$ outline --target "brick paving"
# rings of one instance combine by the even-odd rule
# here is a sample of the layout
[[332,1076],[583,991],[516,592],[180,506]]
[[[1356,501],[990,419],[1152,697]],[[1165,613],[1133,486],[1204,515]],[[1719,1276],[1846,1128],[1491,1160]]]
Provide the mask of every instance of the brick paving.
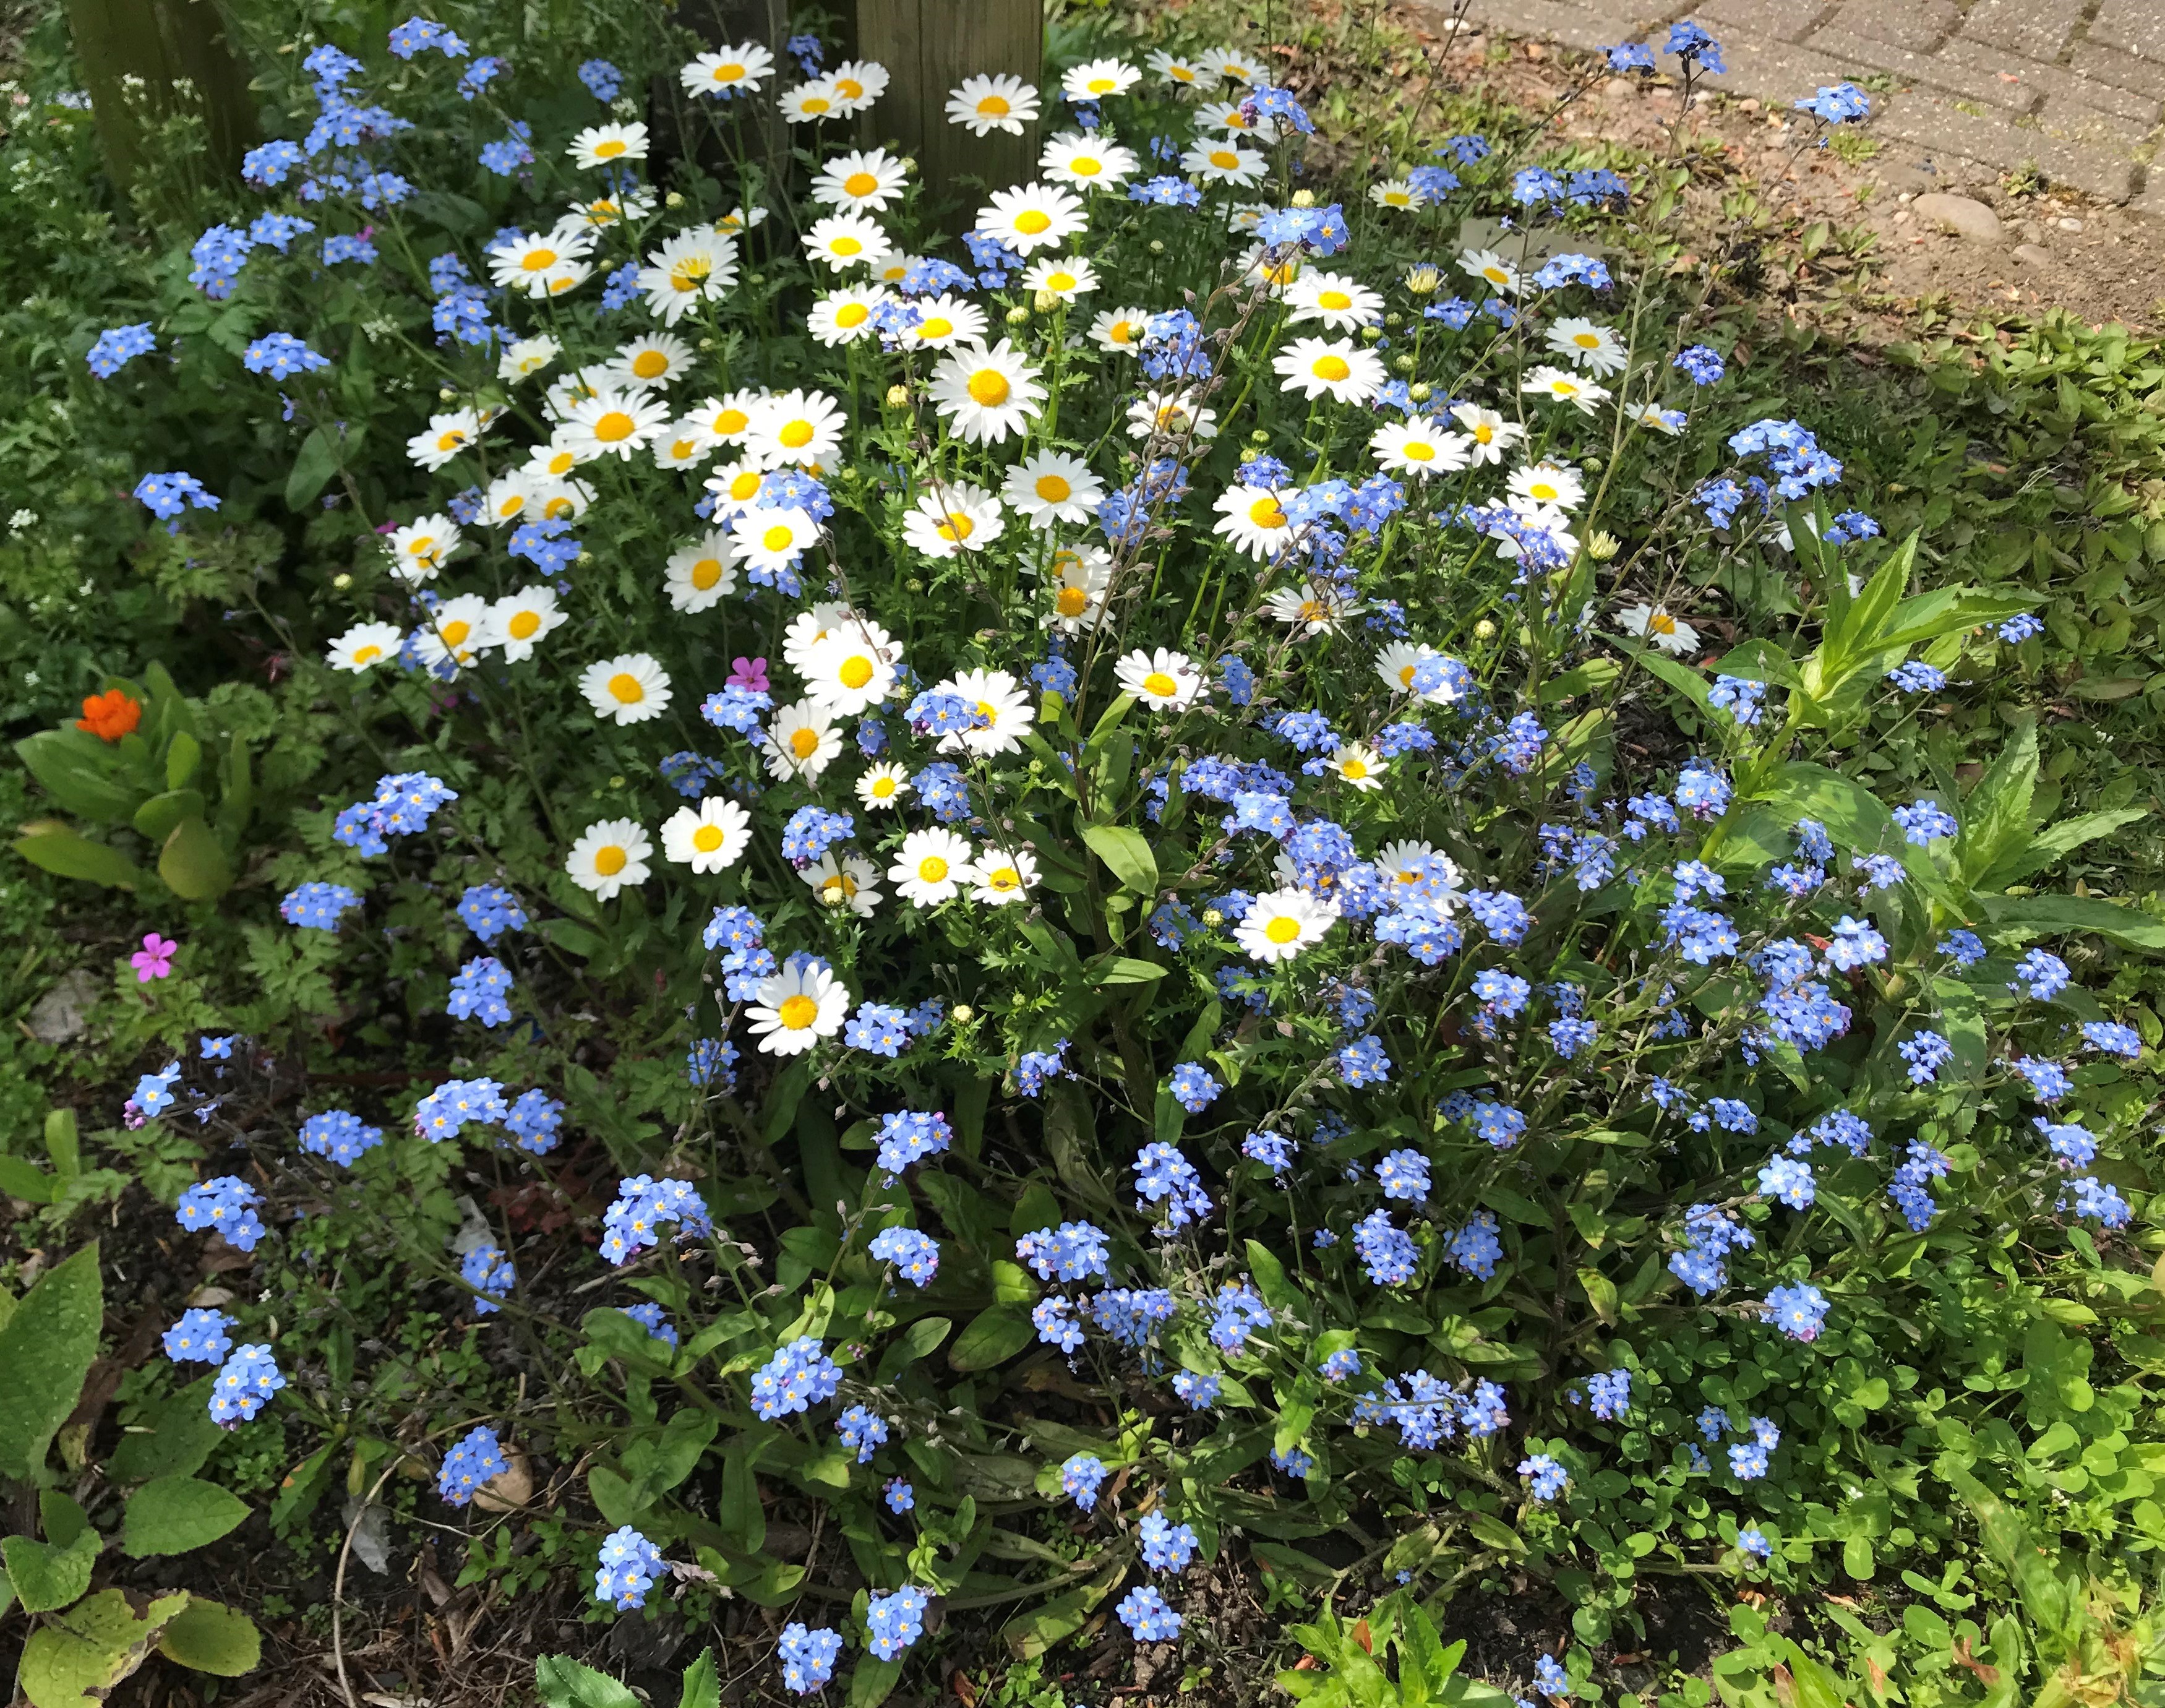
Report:
[[[1625,40],[1662,41],[1669,23],[1694,18],[1721,41],[1729,70],[1709,86],[1783,103],[1845,77],[1874,92],[1873,133],[1927,159],[2000,173],[2031,166],[2054,182],[2165,220],[2165,159],[2152,161],[2165,138],[2165,0],[1470,0],[1469,21],[1506,34],[1541,37],[1586,50]],[[1449,11],[1451,0],[1424,0],[1433,10]]]

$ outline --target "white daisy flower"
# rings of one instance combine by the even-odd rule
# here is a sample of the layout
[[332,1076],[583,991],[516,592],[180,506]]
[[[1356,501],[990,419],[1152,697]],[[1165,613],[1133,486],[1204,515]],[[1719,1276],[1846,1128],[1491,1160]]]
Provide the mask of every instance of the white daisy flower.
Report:
[[712,530],[700,540],[672,552],[666,564],[666,588],[672,609],[693,614],[709,609],[736,588],[738,580],[733,549],[728,538],[719,530]]
[[1267,597],[1266,606],[1273,619],[1298,630],[1298,638],[1312,638],[1321,634],[1336,632],[1342,619],[1364,608],[1332,584],[1309,579],[1297,588],[1277,588]]
[[1390,178],[1372,185],[1367,191],[1367,198],[1373,205],[1411,212],[1426,205],[1427,198],[1416,190],[1404,178]]
[[1203,688],[1203,675],[1193,659],[1185,653],[1160,647],[1153,651],[1138,649],[1122,656],[1116,666],[1116,677],[1122,689],[1156,710],[1186,710]]
[[813,960],[793,970],[786,969],[760,983],[755,1003],[746,1010],[746,1019],[763,1052],[788,1057],[810,1051],[819,1040],[839,1034],[851,1004],[851,995],[822,962]]
[[972,134],[982,137],[996,129],[1014,135],[1022,135],[1025,124],[1039,117],[1040,103],[1037,89],[1018,76],[1001,75],[969,76],[951,92],[944,111],[949,123],[964,125]]
[[1604,388],[1567,371],[1547,365],[1537,366],[1526,373],[1520,382],[1520,391],[1571,403],[1583,414],[1592,414],[1611,394]]
[[1452,415],[1467,432],[1469,455],[1474,466],[1500,463],[1505,448],[1525,440],[1528,430],[1520,424],[1507,420],[1499,412],[1470,403],[1462,403],[1452,407]]
[[1319,322],[1333,331],[1351,331],[1367,325],[1380,324],[1384,312],[1383,298],[1378,293],[1344,276],[1320,271],[1304,274],[1283,293],[1293,324]]
[[947,482],[925,490],[903,519],[905,541],[925,556],[937,559],[951,559],[965,551],[979,551],[998,537],[1004,530],[1004,514],[998,500],[987,490],[968,482]]
[[1218,49],[1207,51],[1198,56],[1213,76],[1245,85],[1253,82],[1262,73],[1260,62],[1244,52],[1230,49]]
[[1340,746],[1327,762],[1330,769],[1357,790],[1364,793],[1380,788],[1382,775],[1388,768],[1388,762],[1375,749],[1360,742]]
[[407,447],[409,460],[425,471],[433,472],[441,469],[462,451],[471,447],[481,437],[485,428],[478,412],[468,408],[431,415],[427,430],[409,438]]
[[645,293],[650,312],[672,326],[700,302],[719,302],[739,278],[738,246],[735,240],[708,229],[694,228],[676,234],[648,256],[635,277],[639,288]]
[[1128,408],[1126,417],[1130,437],[1145,440],[1155,435],[1177,439],[1193,436],[1198,442],[1206,442],[1216,437],[1218,415],[1216,410],[1198,405],[1193,388],[1183,387],[1167,390],[1154,390],[1136,399]]
[[989,847],[967,868],[967,881],[971,884],[973,899],[988,905],[1001,905],[1023,901],[1037,880],[1038,870],[1034,855],[1025,850],[1005,851]]
[[842,736],[831,715],[808,699],[777,708],[761,746],[770,775],[777,782],[798,779],[814,782],[840,753]]
[[559,293],[551,288],[550,280],[571,264],[582,262],[593,250],[593,238],[586,234],[551,231],[493,245],[486,250],[493,282],[539,300]]
[[1213,530],[1244,553],[1260,561],[1268,560],[1291,542],[1294,531],[1276,492],[1265,488],[1238,483],[1219,496],[1214,506],[1219,518]]
[[732,518],[729,529],[736,561],[751,571],[777,572],[793,567],[802,556],[819,537],[819,524],[800,507],[776,508],[756,505]]
[[1283,299],[1286,291],[1306,271],[1307,261],[1297,247],[1290,246],[1274,251],[1257,244],[1246,251],[1241,258],[1241,277],[1246,282],[1266,284],[1273,298]]
[[1621,372],[1627,364],[1627,353],[1614,329],[1581,317],[1560,319],[1549,328],[1546,339],[1549,350],[1568,360],[1576,366],[1599,376]]
[[669,429],[672,414],[666,403],[639,390],[605,390],[572,405],[565,423],[564,442],[582,464],[609,455],[625,460]]
[[740,204],[714,221],[714,229],[724,235],[738,235],[763,224],[769,217],[769,211],[765,206],[756,206],[748,208]]
[[721,398],[708,398],[693,413],[719,444],[742,445],[750,435],[757,409],[772,395],[762,388],[748,387],[735,391]]
[[482,519],[493,527],[514,525],[532,509],[535,486],[533,479],[524,470],[514,470],[497,477],[484,492],[482,501]]
[[1321,941],[1339,916],[1339,907],[1297,887],[1288,887],[1265,893],[1256,899],[1235,930],[1235,941],[1251,958],[1267,963],[1285,963]]
[[1283,377],[1284,391],[1299,393],[1312,402],[1325,395],[1340,403],[1359,404],[1367,403],[1383,387],[1386,376],[1383,360],[1372,351],[1362,349],[1351,340],[1304,337],[1293,339],[1273,358],[1273,370]]
[[754,458],[769,469],[828,463],[835,457],[848,425],[847,417],[834,398],[821,392],[798,389],[767,398],[754,412],[745,435],[745,447]]
[[395,656],[403,644],[403,632],[394,625],[380,622],[364,622],[349,629],[329,645],[326,660],[334,669],[357,674]]
[[558,607],[556,590],[545,584],[524,588],[496,600],[491,609],[491,628],[507,662],[522,662],[532,656],[538,644],[568,619]]
[[981,343],[955,350],[946,356],[933,373],[926,392],[940,415],[949,421],[955,435],[969,444],[993,444],[1023,434],[1040,411],[1047,393],[1036,380],[1037,368],[1026,361],[1007,338],[988,348]]
[[598,717],[621,725],[643,722],[661,715],[672,700],[671,681],[657,660],[646,653],[624,654],[588,666],[580,677],[580,689]]
[[578,166],[587,168],[619,166],[646,159],[648,152],[648,129],[644,123],[587,127],[575,135],[565,150]]
[[888,87],[890,75],[885,66],[873,61],[855,60],[840,63],[826,77],[839,99],[840,112],[846,115],[868,108]]
[[1183,170],[1209,182],[1230,183],[1244,187],[1260,183],[1267,173],[1267,160],[1261,151],[1240,146],[1230,140],[1198,140],[1184,151],[1179,162]]
[[1047,450],[1029,457],[1010,469],[1003,487],[1002,498],[1036,530],[1048,530],[1062,522],[1082,526],[1091,520],[1105,488],[1081,458]]
[[747,458],[730,464],[703,482],[703,488],[715,496],[714,518],[719,521],[741,514],[756,506],[767,471]]
[[988,205],[978,211],[974,227],[1025,258],[1040,249],[1056,248],[1085,228],[1087,221],[1082,200],[1070,191],[1055,185],[1038,183],[993,192]]
[[601,230],[633,220],[641,220],[654,213],[658,199],[651,190],[636,189],[621,197],[608,194],[571,203],[566,221],[572,229]]
[[433,667],[448,664],[461,668],[471,666],[493,645],[489,602],[479,594],[467,593],[443,601],[426,614],[416,630],[417,650],[424,664]]
[[664,387],[690,368],[693,360],[693,347],[674,335],[665,333],[643,335],[621,345],[612,359],[595,371],[599,377],[623,387]]
[[841,287],[817,300],[807,317],[807,329],[818,344],[830,348],[857,341],[874,332],[873,311],[893,298],[891,292],[879,285],[851,285]]
[[1428,842],[1401,840],[1380,847],[1372,863],[1380,879],[1391,891],[1411,894],[1416,886],[1426,884],[1434,891],[1430,899],[1440,911],[1448,914],[1460,893],[1461,873],[1454,863]]
[[1650,402],[1627,412],[1630,419],[1640,425],[1672,437],[1680,436],[1688,419],[1685,412],[1665,408],[1655,402]]
[[982,343],[988,323],[983,308],[967,299],[944,293],[935,297],[914,300],[918,319],[915,325],[902,335],[903,344],[940,351],[966,343]]
[[1045,575],[1051,596],[1051,609],[1040,618],[1040,625],[1070,635],[1096,627],[1104,611],[1104,600],[1110,586],[1110,555],[1100,547],[1087,546],[1079,548],[1064,547],[1056,551]]
[[729,869],[742,857],[751,841],[750,817],[745,809],[735,801],[716,796],[702,799],[698,808],[681,807],[662,826],[663,852],[671,862],[689,865],[696,874],[714,874]]
[[1151,311],[1136,306],[1103,311],[1093,321],[1088,331],[1090,340],[1109,353],[1135,355],[1145,335],[1151,315]]
[[1458,264],[1462,271],[1483,281],[1493,289],[1506,296],[1517,295],[1521,288],[1520,277],[1516,268],[1492,250],[1468,249],[1459,255]]
[[447,515],[432,512],[392,531],[384,540],[392,559],[391,572],[394,577],[409,586],[433,581],[461,542],[461,530]]
[[892,762],[882,762],[870,767],[858,778],[854,787],[857,798],[868,810],[893,810],[913,787],[907,767]]
[[1162,82],[1177,88],[1192,92],[1210,75],[1199,56],[1180,55],[1162,49],[1151,51],[1146,61],[1147,69]]
[[710,94],[728,97],[756,91],[764,84],[774,66],[773,55],[765,47],[755,43],[746,43],[697,55],[680,69],[680,80],[688,95]]
[[585,482],[535,477],[529,474],[533,485],[529,507],[531,512],[547,520],[574,520],[592,503],[594,497],[593,488]]
[[[1393,642],[1381,649],[1375,659],[1376,672],[1386,685],[1395,692],[1416,694],[1415,678],[1422,665],[1445,656],[1425,643]],[[1426,704],[1449,704],[1459,698],[1459,690],[1447,677],[1433,688],[1415,695]]]
[[677,422],[651,441],[651,453],[656,467],[665,469],[693,470],[713,454],[716,447],[710,435],[706,434],[697,421],[690,419]]
[[1584,501],[1585,491],[1583,479],[1575,471],[1555,462],[1546,461],[1517,468],[1509,475],[1506,489],[1514,498],[1522,498],[1537,505],[1556,507],[1567,512],[1575,509]]
[[498,359],[498,377],[508,384],[529,376],[545,367],[561,353],[561,346],[555,338],[544,335],[518,340],[508,345]]
[[1688,656],[1699,649],[1699,637],[1697,630],[1660,606],[1643,603],[1620,609],[1616,617],[1620,626],[1629,635],[1650,641],[1653,646],[1678,656]]
[[1058,258],[1041,257],[1025,269],[1019,285],[1025,293],[1044,293],[1065,303],[1096,291],[1099,281],[1090,262],[1079,257],[1070,256]]
[[924,907],[935,906],[955,898],[967,878],[975,852],[969,841],[945,828],[933,827],[911,831],[905,837],[887,874],[899,897]]
[[1073,101],[1093,103],[1128,92],[1140,80],[1141,73],[1136,67],[1116,58],[1098,58],[1072,67],[1063,75],[1061,92]]
[[981,726],[946,735],[938,745],[942,752],[968,751],[992,758],[1019,750],[1022,735],[1029,730],[1035,713],[1030,696],[1017,678],[1003,670],[971,669],[937,684],[939,691],[955,694],[970,702],[984,722]]
[[653,846],[645,830],[634,820],[604,820],[590,825],[574,842],[565,867],[574,883],[603,901],[614,899],[624,888],[641,885],[651,874],[648,862]]
[[893,692],[901,661],[901,648],[887,630],[867,619],[854,617],[843,620],[814,643],[802,670],[807,694],[814,703],[837,716],[856,716],[886,701]]
[[830,159],[809,185],[813,200],[822,205],[856,213],[880,213],[901,198],[907,185],[908,170],[902,161],[881,148],[844,153]]
[[824,77],[812,79],[784,92],[777,98],[777,107],[785,121],[792,124],[816,123],[842,116],[845,103],[830,82]]
[[1263,142],[1276,141],[1282,134],[1282,127],[1277,119],[1262,114],[1251,119],[1241,110],[1241,103],[1204,103],[1197,108],[1195,124],[1198,134],[1218,130]]
[[856,615],[846,604],[835,602],[819,602],[795,614],[785,630],[782,651],[785,663],[800,676],[808,669],[817,644]]
[[857,854],[847,854],[839,857],[830,851],[799,873],[823,905],[831,909],[847,908],[859,918],[869,918],[884,894],[875,887],[878,874],[872,864]]
[[1369,440],[1370,450],[1384,470],[1414,475],[1463,470],[1470,465],[1470,440],[1467,435],[1443,429],[1432,419],[1416,418],[1400,424],[1388,424],[1377,429]]
[[1039,158],[1040,170],[1046,179],[1084,189],[1098,187],[1113,187],[1135,173],[1140,163],[1135,152],[1098,134],[1067,131],[1048,140]]
[[804,248],[814,259],[838,271],[856,265],[881,259],[893,251],[893,243],[877,224],[863,215],[852,213],[827,215],[817,220],[801,239]]

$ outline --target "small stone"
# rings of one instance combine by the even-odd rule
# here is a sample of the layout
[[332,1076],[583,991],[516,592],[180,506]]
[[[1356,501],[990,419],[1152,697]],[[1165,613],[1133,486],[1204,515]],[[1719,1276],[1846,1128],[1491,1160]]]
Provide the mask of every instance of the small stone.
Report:
[[2051,264],[2054,258],[2050,251],[2038,245],[2026,243],[2015,246],[2011,252],[2011,259],[2031,267],[2041,267]]
[[85,969],[76,969],[66,973],[32,1007],[26,1023],[38,1042],[58,1046],[71,1042],[87,1030],[88,1013],[101,993],[102,986],[96,976]]
[[1999,242],[2003,231],[2001,221],[1991,208],[1969,197],[1933,192],[1919,197],[1914,206],[1917,213],[1936,225],[1973,242],[1990,244]]
[[2080,233],[2085,229],[2083,221],[2078,219],[2071,217],[2062,217],[2057,220],[2057,225],[2062,230],[2072,233]]

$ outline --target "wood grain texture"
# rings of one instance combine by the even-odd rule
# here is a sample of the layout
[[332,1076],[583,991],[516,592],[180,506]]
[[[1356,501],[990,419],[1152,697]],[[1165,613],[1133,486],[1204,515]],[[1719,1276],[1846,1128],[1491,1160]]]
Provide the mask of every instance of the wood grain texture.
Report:
[[[69,0],[70,28],[109,173],[124,192],[141,164],[145,141],[137,115],[143,103],[161,113],[174,110],[178,100],[171,86],[184,78],[192,82],[206,119],[210,158],[220,172],[237,179],[242,155],[258,135],[247,73],[227,43],[223,19],[211,0]],[[143,79],[149,89],[134,103],[124,97],[122,79],[131,76]]]
[[957,203],[965,224],[987,186],[1002,187],[1035,178],[1040,126],[1028,125],[1020,137],[996,133],[981,139],[946,121],[944,110],[948,92],[967,76],[1006,72],[1035,85],[1042,63],[1042,8],[1038,0],[856,0],[856,34],[860,52],[888,67],[892,83],[872,113],[872,129],[878,135],[894,138],[918,161],[934,199]]

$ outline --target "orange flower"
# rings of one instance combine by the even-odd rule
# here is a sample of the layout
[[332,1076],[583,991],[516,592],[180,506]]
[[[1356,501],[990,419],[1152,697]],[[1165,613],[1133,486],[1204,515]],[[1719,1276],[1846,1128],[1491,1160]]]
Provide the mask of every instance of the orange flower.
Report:
[[76,727],[91,732],[107,743],[116,743],[139,726],[142,711],[141,704],[118,688],[82,700],[83,716],[76,722]]

